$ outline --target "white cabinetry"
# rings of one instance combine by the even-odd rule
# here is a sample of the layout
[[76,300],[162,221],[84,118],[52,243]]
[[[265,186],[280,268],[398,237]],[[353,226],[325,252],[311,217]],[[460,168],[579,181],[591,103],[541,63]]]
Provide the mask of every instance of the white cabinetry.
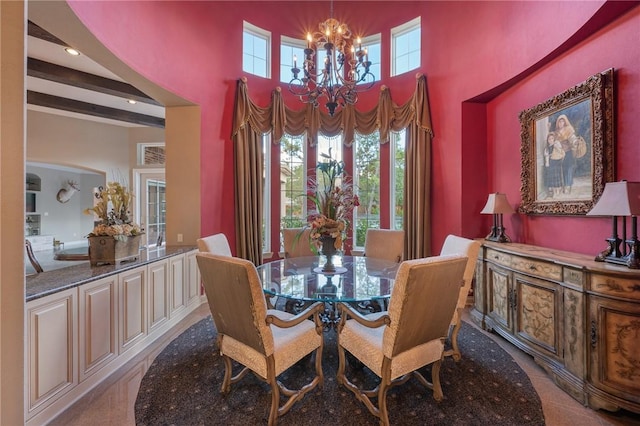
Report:
[[27,340],[25,353],[28,358],[25,363],[26,389],[25,417],[27,426],[32,426],[45,424],[160,337],[199,305],[204,299],[199,296],[200,281],[195,256],[196,250],[186,254],[182,253],[132,268],[113,275],[99,277],[94,281],[27,302],[26,311]]

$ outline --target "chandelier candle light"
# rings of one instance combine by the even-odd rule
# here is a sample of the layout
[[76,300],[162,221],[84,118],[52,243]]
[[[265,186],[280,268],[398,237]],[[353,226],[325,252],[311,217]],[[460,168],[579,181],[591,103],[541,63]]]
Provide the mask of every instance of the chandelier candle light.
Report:
[[[375,77],[370,71],[371,63],[368,59],[367,49],[362,49],[361,39],[357,38],[356,42],[357,46],[353,44],[351,31],[347,25],[333,18],[333,3],[331,1],[330,18],[320,23],[318,32],[307,34],[307,46],[304,50],[304,57],[301,69],[297,67],[297,59],[294,55],[293,77],[289,84],[289,91],[295,95],[303,102],[318,106],[319,98],[326,97],[325,105],[331,117],[337,109],[348,104],[354,105],[358,99],[358,90],[363,91],[370,89],[375,82]],[[320,48],[326,52],[322,68],[316,66],[319,59],[316,54]]]

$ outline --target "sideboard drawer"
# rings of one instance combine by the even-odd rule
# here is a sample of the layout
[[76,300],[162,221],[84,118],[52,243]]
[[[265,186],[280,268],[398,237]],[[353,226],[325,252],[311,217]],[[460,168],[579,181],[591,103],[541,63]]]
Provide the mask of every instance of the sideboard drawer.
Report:
[[595,273],[591,275],[591,290],[604,295],[640,300],[640,279],[627,279],[609,275],[601,275]]
[[516,256],[512,256],[511,263],[512,268],[521,272],[534,275],[538,277],[545,278],[557,281],[562,281],[563,275],[561,266],[551,263],[533,260],[532,259]]
[[567,267],[563,267],[563,281],[568,284],[574,285],[579,287],[584,288],[584,277],[585,279],[584,271],[582,270]]
[[507,254],[491,249],[486,249],[486,259],[502,266],[509,267],[511,266],[511,255]]

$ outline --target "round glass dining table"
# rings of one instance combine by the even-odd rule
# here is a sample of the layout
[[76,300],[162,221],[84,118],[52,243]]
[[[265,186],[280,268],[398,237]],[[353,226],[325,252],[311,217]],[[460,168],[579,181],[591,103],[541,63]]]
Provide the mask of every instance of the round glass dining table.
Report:
[[333,328],[339,320],[335,307],[335,302],[346,302],[364,314],[384,310],[385,302],[390,296],[399,263],[387,260],[360,256],[334,256],[333,261],[339,273],[327,273],[320,271],[326,260],[325,256],[312,256],[281,259],[261,265],[257,269],[263,285],[263,290],[269,298],[284,299],[284,310],[296,314],[318,300],[325,303],[325,314],[322,319],[327,328]]

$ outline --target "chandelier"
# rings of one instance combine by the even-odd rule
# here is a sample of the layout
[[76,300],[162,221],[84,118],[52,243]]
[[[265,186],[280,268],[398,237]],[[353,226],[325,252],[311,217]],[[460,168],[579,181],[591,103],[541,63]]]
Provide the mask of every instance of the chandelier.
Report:
[[[337,109],[348,104],[354,105],[358,99],[358,91],[365,91],[371,88],[375,82],[375,77],[370,71],[371,63],[368,59],[368,53],[366,49],[362,49],[361,39],[357,38],[356,42],[357,46],[352,42],[352,35],[348,26],[333,18],[333,2],[331,2],[330,18],[319,24],[319,31],[307,34],[307,46],[304,50],[304,58],[302,62],[302,69],[297,68],[297,59],[295,55],[292,71],[293,77],[289,83],[289,91],[299,98],[303,103],[309,103],[317,107],[320,98],[325,97],[326,101],[325,105],[331,117]],[[317,63],[321,49],[325,51],[322,66]]]

